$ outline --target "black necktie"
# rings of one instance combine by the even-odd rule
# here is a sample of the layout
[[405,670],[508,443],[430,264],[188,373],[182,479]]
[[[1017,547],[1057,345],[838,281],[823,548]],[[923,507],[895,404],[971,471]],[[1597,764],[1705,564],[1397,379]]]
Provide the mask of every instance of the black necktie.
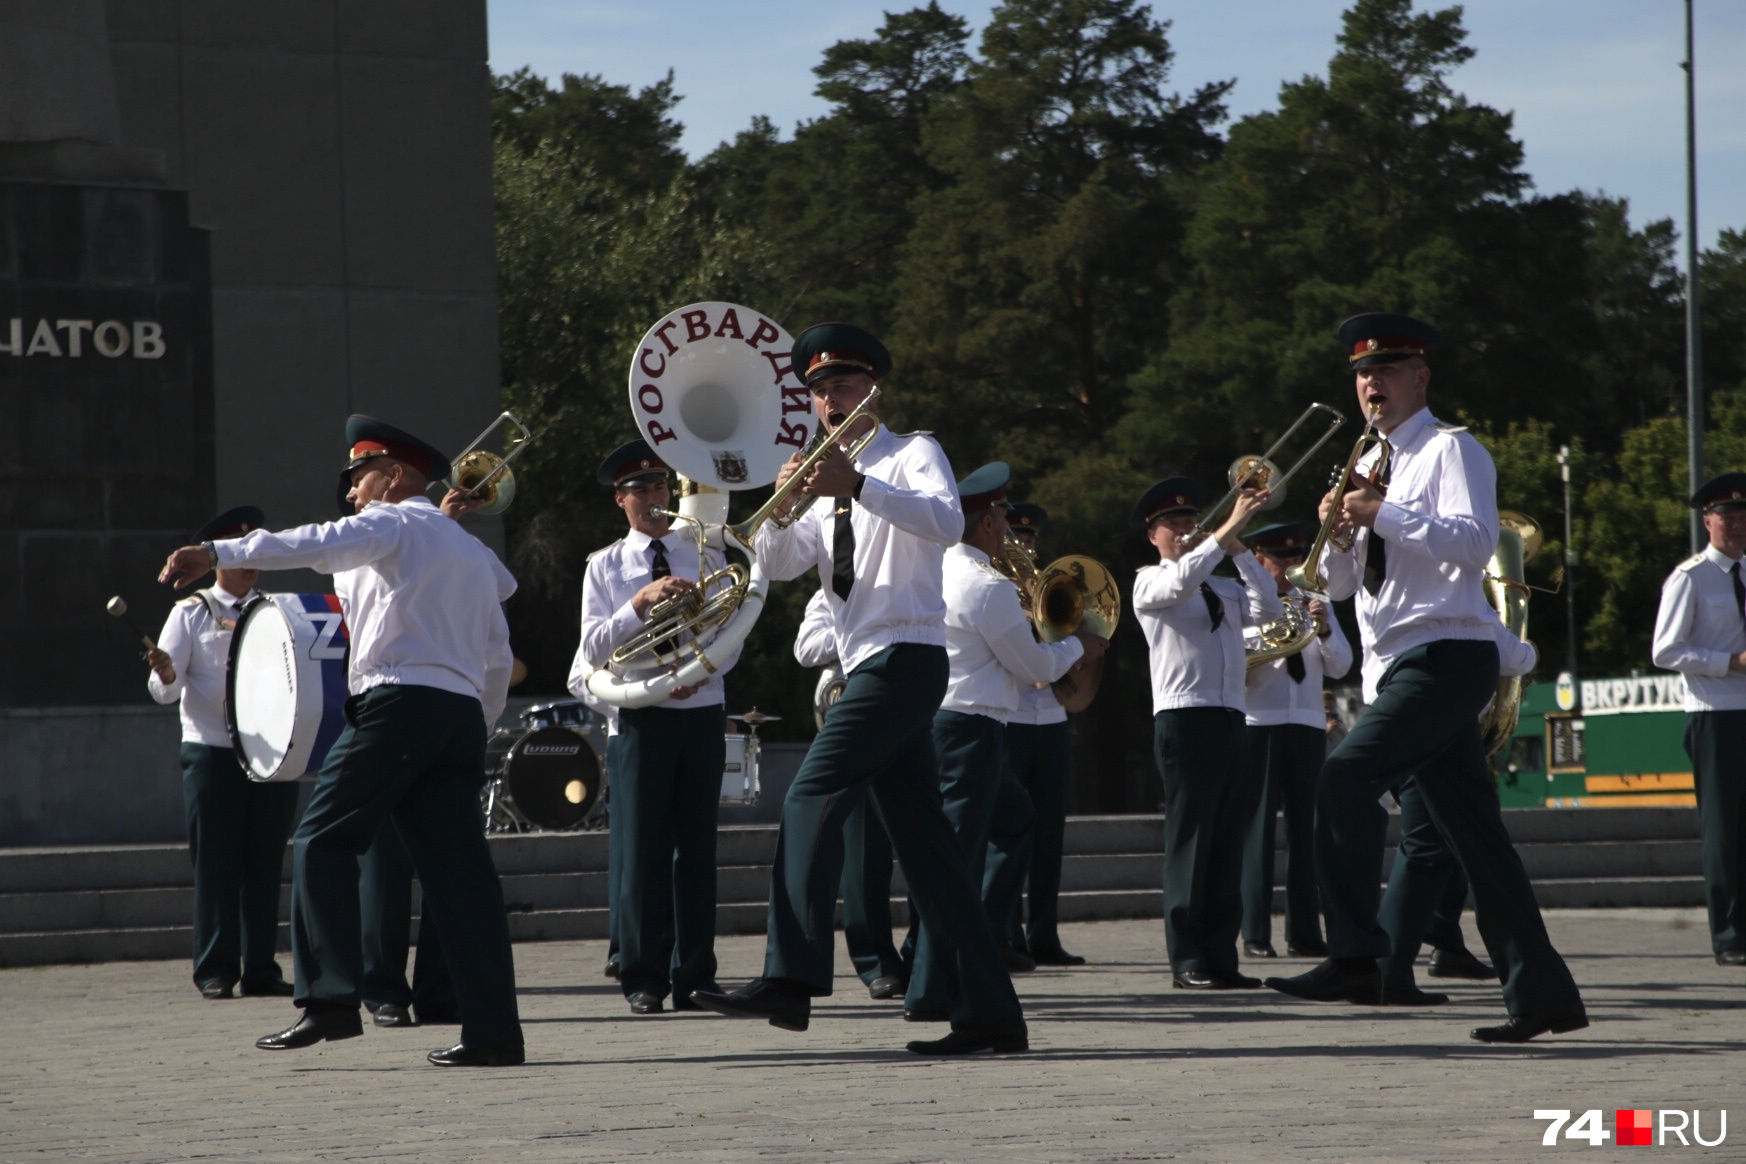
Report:
[[1211,628],[1215,633],[1221,627],[1225,614],[1223,602],[1207,581],[1200,584],[1200,590],[1211,618]]
[[1736,603],[1736,607],[1741,611],[1743,619],[1746,619],[1746,584],[1743,584],[1741,574],[1741,566],[1739,562],[1735,562],[1730,572],[1731,576]]
[[1286,662],[1286,668],[1292,680],[1299,683],[1303,681],[1306,675],[1306,669],[1301,652],[1287,657]]
[[651,570],[652,578],[657,580],[671,576],[671,568],[667,558],[663,542],[659,540],[652,540],[652,547],[654,552]]
[[854,560],[855,540],[852,525],[853,498],[843,497],[834,513],[831,587],[838,598],[846,601],[854,584]]
[[[1373,526],[1369,534],[1363,578],[1365,592],[1375,597],[1386,577],[1386,553],[1384,540]],[[1388,461],[1374,483],[1377,488],[1385,492],[1391,476],[1393,458],[1389,457]]]

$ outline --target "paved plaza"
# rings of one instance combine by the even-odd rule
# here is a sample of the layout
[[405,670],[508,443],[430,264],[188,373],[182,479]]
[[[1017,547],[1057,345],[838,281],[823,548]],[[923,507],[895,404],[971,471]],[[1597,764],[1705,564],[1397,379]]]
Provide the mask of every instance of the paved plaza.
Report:
[[[524,944],[515,948],[530,1062],[520,1069],[444,1070],[424,1064],[424,1051],[454,1041],[455,1027],[383,1031],[301,1052],[261,1053],[251,1041],[295,1017],[287,1000],[201,1001],[180,961],[0,970],[0,1160],[831,1161],[1510,1160],[1544,1156],[1534,1108],[1603,1109],[1608,1130],[1616,1108],[1699,1108],[1710,1139],[1719,1109],[1746,1124],[1746,973],[1715,966],[1697,910],[1553,911],[1547,919],[1587,998],[1592,1028],[1521,1047],[1488,1048],[1467,1040],[1468,1027],[1502,1017],[1496,987],[1459,982],[1451,1005],[1435,1010],[1376,1010],[1302,1003],[1269,992],[1193,993],[1170,990],[1157,921],[1065,925],[1063,941],[1091,964],[1019,976],[1033,1050],[1020,1056],[937,1062],[906,1054],[903,1042],[945,1030],[903,1023],[897,1003],[875,1003],[846,975],[803,1035],[703,1013],[632,1019],[615,985],[601,978],[603,942]],[[732,985],[761,968],[762,936],[721,939],[722,981]],[[1690,1154],[1746,1159],[1746,1127],[1731,1127],[1725,1144]],[[1268,964],[1292,973],[1301,960]]]

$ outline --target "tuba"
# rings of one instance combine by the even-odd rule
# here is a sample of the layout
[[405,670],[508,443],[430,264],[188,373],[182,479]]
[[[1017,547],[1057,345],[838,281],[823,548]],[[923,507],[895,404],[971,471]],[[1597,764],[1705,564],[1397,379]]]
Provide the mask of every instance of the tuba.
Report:
[[[1530,587],[1525,581],[1525,566],[1536,556],[1544,540],[1542,528],[1532,517],[1515,510],[1499,510],[1499,541],[1485,574],[1485,590],[1506,628],[1519,639],[1527,640]],[[1500,677],[1493,699],[1480,718],[1486,756],[1494,756],[1507,746],[1517,727],[1523,690],[1523,676]]]
[[[990,564],[1017,585],[1021,607],[1040,641],[1053,644],[1075,633],[1082,626],[1106,640],[1112,636],[1122,613],[1120,595],[1111,573],[1097,561],[1081,555],[1064,556],[1039,569],[1032,552],[1008,531],[1002,551]],[[1082,711],[1095,698],[1101,682],[1103,662],[1102,657],[1076,680],[1065,676],[1051,685],[1058,702],[1069,712]]]
[[[646,332],[631,363],[628,394],[638,429],[658,455],[682,475],[680,508],[665,515],[682,527],[699,548],[700,572],[695,589],[652,606],[641,632],[613,652],[607,666],[590,672],[585,681],[591,694],[618,707],[646,707],[666,701],[675,687],[704,683],[744,641],[763,608],[769,586],[752,549],[757,531],[796,495],[809,471],[837,447],[836,441],[816,439],[810,394],[789,363],[792,340],[780,326],[749,307],[705,301],[671,311]],[[792,453],[807,452],[794,474],[749,519],[727,525],[725,492],[762,487],[774,480]],[[879,430],[872,409],[879,395],[877,387],[839,426],[848,432],[866,418],[875,419],[872,429],[844,452],[856,459]],[[744,561],[725,563],[731,553]]]
[[[469,496],[478,498],[484,503],[477,512],[482,515],[494,515],[506,510],[516,494],[516,481],[510,465],[534,440],[535,434],[511,412],[505,411],[481,432],[467,448],[452,461],[450,475],[444,482],[449,488],[465,490]],[[514,426],[515,432],[507,437],[503,455],[480,448],[490,435],[507,423]]]
[[1315,641],[1318,631],[1315,621],[1309,614],[1306,601],[1296,595],[1282,595],[1284,610],[1282,616],[1259,627],[1260,644],[1257,648],[1245,650],[1246,667],[1250,669],[1301,653]]

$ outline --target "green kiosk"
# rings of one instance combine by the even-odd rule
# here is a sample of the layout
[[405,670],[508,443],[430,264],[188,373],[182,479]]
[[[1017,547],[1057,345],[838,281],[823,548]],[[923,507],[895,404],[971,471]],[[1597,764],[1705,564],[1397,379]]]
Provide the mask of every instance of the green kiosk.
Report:
[[1495,758],[1500,798],[1504,807],[1582,808],[1626,806],[1694,806],[1696,802],[1691,764],[1683,748],[1685,684],[1679,674],[1657,673],[1626,677],[1573,680],[1566,674],[1555,683],[1533,683],[1525,689],[1517,728],[1509,746]]

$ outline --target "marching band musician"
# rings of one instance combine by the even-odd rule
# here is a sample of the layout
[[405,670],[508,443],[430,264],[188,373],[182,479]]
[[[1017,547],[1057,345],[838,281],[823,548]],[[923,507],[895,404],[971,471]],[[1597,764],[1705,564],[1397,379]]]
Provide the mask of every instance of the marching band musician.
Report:
[[[699,687],[675,687],[670,703],[644,708],[609,709],[609,766],[614,778],[612,836],[618,859],[615,920],[621,988],[633,1015],[659,1014],[670,991],[675,1010],[694,1010],[692,990],[715,990],[716,836],[725,753],[726,724],[722,676],[739,657],[737,652],[718,662],[718,671]],[[656,602],[695,590],[701,567],[720,568],[712,552],[700,563],[696,541],[661,513],[672,503],[667,467],[643,440],[635,439],[609,453],[598,470],[598,481],[610,488],[629,525],[625,536],[589,557],[583,592],[580,642],[571,675],[571,692],[582,698],[588,669],[606,666],[614,649],[639,633]]]
[[[728,994],[698,992],[698,1002],[725,1015],[766,1019],[782,1029],[806,1030],[813,998],[831,993],[834,901],[843,859],[842,828],[855,789],[867,789],[889,834],[923,923],[955,952],[959,991],[950,1034],[940,1040],[910,1042],[909,1051],[937,1055],[1027,1050],[1026,1024],[981,900],[942,806],[931,727],[946,690],[948,671],[942,573],[945,553],[963,534],[964,520],[947,457],[926,434],[900,436],[882,427],[852,463],[839,444],[808,472],[805,493],[835,502],[812,506],[784,529],[767,522],[756,535],[756,555],[771,579],[793,579],[816,567],[823,582],[847,686],[815,739],[786,796],[773,866],[765,975]],[[845,430],[842,425],[892,367],[890,357],[876,338],[851,324],[820,324],[801,334],[791,351],[792,364],[812,391],[815,412],[835,441],[856,440],[876,423],[876,414]],[[778,488],[799,468],[796,456],[779,473]]]
[[[1034,814],[1030,798],[1006,764],[1005,722],[1018,707],[1022,688],[1059,679],[1082,658],[1096,658],[1107,644],[1083,626],[1065,640],[1053,644],[1038,641],[1011,580],[990,563],[1003,549],[1008,528],[1005,495],[1011,472],[1003,461],[979,468],[957,483],[966,525],[961,541],[945,553],[944,567],[948,680],[943,701],[933,720],[934,748],[939,757],[942,801],[975,884],[983,885],[990,829],[999,813],[1006,836],[1027,834]],[[956,990],[952,966],[943,953],[951,948],[923,919],[916,948],[915,966],[905,1004],[905,1017],[913,1021],[945,1021]],[[998,932],[1010,915],[1009,903],[989,919]]]
[[[1311,522],[1268,525],[1245,539],[1276,584],[1281,600],[1302,601],[1316,629],[1316,639],[1302,652],[1248,669],[1246,699],[1246,761],[1248,783],[1257,798],[1245,841],[1242,876],[1244,954],[1256,958],[1276,958],[1271,938],[1276,819],[1283,809],[1287,843],[1285,936],[1289,955],[1325,957],[1313,857],[1314,784],[1327,754],[1326,714],[1322,702],[1323,679],[1340,679],[1352,667],[1353,650],[1325,601],[1302,594],[1287,578],[1286,571],[1303,560],[1316,528]],[[1246,628],[1245,641],[1248,648],[1259,646],[1259,628]]]
[[[984,897],[997,932],[1010,948],[1027,954],[1037,965],[1072,966],[1084,964],[1084,957],[1064,951],[1058,933],[1058,905],[1063,857],[1066,804],[1072,780],[1072,731],[1066,713],[1048,683],[1023,686],[1018,706],[1007,721],[1005,732],[1008,769],[1032,802],[1033,814],[1030,830],[1002,831],[1006,822],[999,812],[991,829]],[[1016,502],[1007,511],[1010,532],[1021,545],[1034,553],[1037,536],[1049,517],[1042,505]]]
[[[239,613],[252,597],[260,571],[251,568],[219,569],[214,585],[173,606],[154,649],[148,653],[148,691],[160,705],[178,701],[182,728],[181,758],[190,855],[194,871],[193,980],[206,1000],[229,999],[233,994],[287,996],[293,992],[275,959],[283,853],[294,819],[299,791],[294,783],[251,781],[235,757],[224,710],[230,644]],[[237,538],[265,524],[261,510],[251,505],[220,513],[193,535],[197,543]]]
[[1664,583],[1653,640],[1654,665],[1682,673],[1686,681],[1685,747],[1694,769],[1708,914],[1715,962],[1724,966],[1746,965],[1746,870],[1742,866],[1742,847],[1746,832],[1746,584],[1741,556],[1746,553],[1746,472],[1729,472],[1711,479],[1694,494],[1689,505],[1700,510],[1710,545],[1677,567]]
[[1413,776],[1430,815],[1471,880],[1481,932],[1501,974],[1509,1020],[1471,1032],[1482,1042],[1524,1042],[1542,1033],[1574,1031],[1588,1025],[1579,991],[1546,932],[1528,877],[1503,825],[1496,787],[1485,758],[1479,718],[1499,679],[1498,616],[1484,596],[1482,577],[1499,538],[1494,469],[1490,456],[1470,434],[1436,421],[1426,406],[1435,328],[1403,315],[1372,313],[1347,319],[1337,332],[1355,370],[1356,399],[1390,450],[1385,470],[1378,464],[1384,445],[1367,451],[1348,492],[1323,498],[1322,517],[1356,532],[1349,552],[1330,546],[1323,563],[1333,599],[1354,597],[1366,652],[1362,673],[1369,709],[1325,763],[1317,785],[1315,848],[1331,957],[1304,975],[1267,979],[1267,986],[1301,998],[1375,1005],[1383,1000],[1384,983],[1376,961],[1390,953],[1390,937],[1379,923],[1379,869],[1387,819],[1377,797]]
[[[1174,477],[1156,483],[1142,496],[1131,519],[1159,552],[1159,563],[1138,571],[1132,604],[1150,648],[1155,750],[1166,803],[1164,878],[1165,935],[1175,989],[1254,989],[1261,984],[1238,970],[1237,939],[1242,923],[1241,881],[1243,842],[1249,809],[1242,773],[1246,666],[1241,628],[1275,620],[1284,612],[1277,587],[1240,539],[1240,531],[1269,496],[1265,490],[1243,489],[1219,528],[1195,544],[1201,487],[1189,477]],[[1212,570],[1228,555],[1244,581],[1212,577]]]
[[[851,961],[873,999],[902,998],[907,988],[909,972],[893,940],[890,903],[893,857],[890,840],[862,791],[844,824],[844,864],[842,878],[843,930]],[[805,668],[825,668],[837,663],[837,646],[828,603],[822,587],[808,601],[793,649],[796,660]]]
[[437,1066],[513,1066],[525,1061],[503,894],[479,818],[487,725],[503,712],[513,659],[501,603],[515,591],[515,581],[493,554],[450,517],[479,507],[452,490],[440,510],[424,497],[427,482],[449,476],[447,457],[411,435],[367,416],[352,416],[345,427],[351,456],[338,481],[341,507],[356,513],[332,522],[184,547],[171,555],[159,579],[183,587],[209,567],[309,568],[332,574],[350,635],[348,720],[327,756],[294,839],[293,948],[299,1021],[256,1042],[263,1050],[291,1049],[359,1035],[362,967],[358,859],[391,818],[408,849],[438,931],[462,1011],[461,1042],[427,1056]]

